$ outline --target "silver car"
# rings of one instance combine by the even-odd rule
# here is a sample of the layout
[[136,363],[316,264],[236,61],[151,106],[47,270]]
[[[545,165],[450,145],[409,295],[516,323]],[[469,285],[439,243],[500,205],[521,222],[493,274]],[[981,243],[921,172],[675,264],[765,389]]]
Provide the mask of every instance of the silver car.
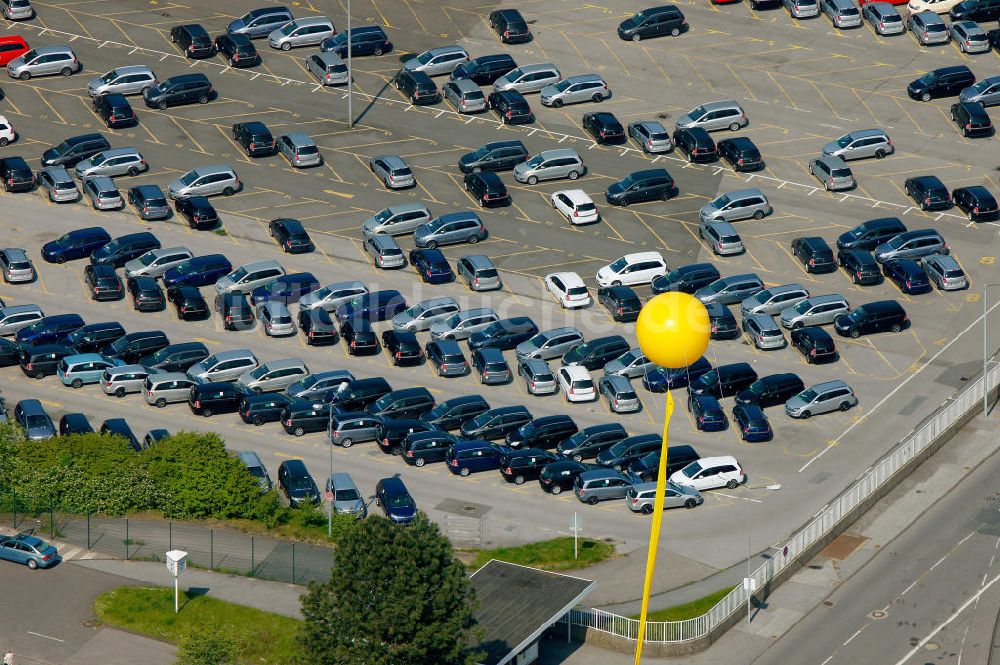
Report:
[[[141,392],[146,403],[163,409],[168,404],[188,401],[191,388],[198,383],[183,372],[171,372],[165,373],[151,374],[142,381]],[[123,370],[127,367],[121,367],[114,370]]]
[[843,161],[872,157],[879,159],[894,153],[894,147],[889,137],[885,131],[880,129],[868,129],[851,132],[842,136],[837,139],[826,144],[823,148],[823,155],[840,157]]
[[460,340],[469,338],[471,335],[484,329],[492,323],[498,321],[499,317],[493,309],[487,308],[476,308],[478,309],[462,310],[453,314],[442,320],[435,321],[429,329],[432,339],[447,339]]
[[318,45],[325,39],[332,36],[336,33],[333,23],[327,17],[307,17],[293,20],[276,29],[268,35],[268,43],[270,47],[287,51],[294,47]]
[[723,277],[697,290],[693,295],[704,303],[716,303],[725,305],[739,303],[764,288],[762,280],[756,274],[748,273]]
[[35,18],[35,12],[30,0],[2,0],[1,7],[2,5],[3,15],[7,20],[23,20]]
[[362,230],[365,237],[377,234],[384,234],[393,236],[412,233],[420,226],[428,222],[432,219],[431,213],[424,204],[413,203],[394,206],[384,209],[364,221]]
[[555,393],[558,389],[558,385],[554,375],[546,361],[538,358],[526,358],[520,360],[518,366],[518,375],[524,378],[527,392],[534,395],[546,395]]
[[371,256],[377,267],[385,269],[403,268],[406,264],[406,259],[403,251],[394,238],[388,235],[378,234],[365,238],[364,243],[365,250]]
[[836,27],[840,29],[860,27],[862,21],[861,12],[852,0],[822,0],[822,10],[828,17]]
[[533,358],[545,360],[557,358],[584,342],[584,334],[574,327],[560,327],[538,333],[528,340],[517,345],[515,350],[518,360]]
[[728,129],[732,131],[737,131],[749,124],[749,120],[741,106],[733,100],[725,100],[703,104],[680,116],[676,122],[676,128],[686,128],[699,127],[707,131],[712,131]]
[[531,64],[518,67],[496,80],[493,85],[495,91],[514,90],[523,94],[538,92],[544,88],[561,80],[561,73],[555,65],[550,63],[543,64]]
[[644,355],[641,349],[634,347],[617,358],[605,364],[603,369],[605,375],[617,375],[629,378],[635,378],[642,377],[650,371],[654,370],[657,366]]
[[346,65],[337,53],[330,51],[311,55],[306,58],[306,68],[325,86],[344,85],[348,83],[348,69]]
[[460,258],[457,264],[457,274],[461,276],[472,291],[483,291],[501,289],[503,285],[498,270],[491,260],[485,255],[470,255]]
[[781,329],[770,315],[762,314],[750,314],[743,317],[742,330],[747,334],[756,348],[762,350],[771,350],[785,348],[787,342]]
[[283,391],[309,374],[309,369],[302,360],[295,358],[267,362],[240,376],[236,384],[250,392],[258,394],[268,392]]
[[469,79],[459,79],[450,81],[443,86],[442,91],[443,97],[461,113],[473,113],[487,110],[487,103],[486,98],[482,90],[476,83]]
[[240,190],[242,185],[236,173],[231,167],[223,165],[200,167],[193,169],[171,183],[168,187],[168,195],[173,199],[196,196],[231,195]]
[[931,11],[923,11],[909,15],[907,22],[907,27],[914,35],[922,45],[947,43],[951,37],[943,19],[937,14]]
[[721,256],[743,254],[744,248],[741,237],[730,223],[723,221],[717,221],[703,220],[699,225],[699,235],[705,242],[709,244],[714,254]]
[[8,283],[21,283],[33,281],[36,277],[35,270],[32,263],[24,249],[18,248],[6,248],[0,250],[0,271],[2,271],[4,281]]
[[430,76],[449,74],[459,65],[469,61],[469,55],[465,49],[457,45],[451,45],[427,50],[408,60],[403,65],[405,69],[412,71],[420,71]]
[[294,18],[287,7],[279,6],[268,6],[255,9],[229,23],[225,31],[231,35],[245,35],[252,39],[267,37],[273,31]]
[[613,374],[602,377],[598,382],[598,392],[606,398],[612,413],[632,413],[641,410],[641,403],[628,378],[620,375]]
[[387,189],[398,189],[412,187],[416,184],[412,171],[401,157],[386,155],[378,155],[370,159],[369,164],[370,169],[383,183]]
[[989,52],[991,49],[989,38],[985,30],[974,21],[955,21],[951,24],[950,33],[951,39],[957,44],[961,52],[966,53],[978,53]]
[[921,259],[921,264],[931,281],[936,285],[938,289],[943,291],[960,290],[968,288],[969,282],[960,264],[951,255],[933,254]]
[[807,418],[811,416],[839,410],[846,411],[858,404],[858,400],[850,386],[842,380],[835,380],[814,385],[786,401],[785,406],[786,414],[794,418]]
[[699,213],[701,221],[724,221],[728,222],[752,218],[759,220],[774,212],[766,196],[760,189],[751,188],[724,193],[701,208]]
[[148,170],[149,166],[140,152],[136,148],[128,147],[102,151],[78,163],[75,168],[75,176],[81,180],[88,177],[101,175],[110,177],[127,175],[133,177]]
[[73,51],[69,46],[49,46],[35,48],[10,61],[7,66],[7,73],[12,78],[27,80],[34,76],[39,76],[60,74],[66,77],[83,69],[82,65]]
[[782,0],[782,4],[789,12],[792,17],[797,19],[810,18],[815,17],[819,15],[819,5],[818,0]]
[[607,84],[601,76],[596,74],[588,74],[569,77],[554,84],[547,86],[540,91],[540,100],[543,105],[558,108],[565,104],[578,103],[590,101],[599,102],[611,98],[612,94]]
[[741,305],[741,312],[743,316],[754,314],[761,314],[774,315],[779,314],[786,309],[795,305],[809,297],[809,291],[800,284],[788,284],[765,289],[744,300]]
[[831,324],[840,315],[850,311],[849,303],[844,297],[838,294],[826,294],[817,296],[811,296],[781,311],[780,318],[781,325],[788,329],[797,329],[807,326],[817,326]]
[[979,80],[973,85],[962,90],[959,96],[959,100],[963,102],[977,102],[981,104],[985,107],[1000,104],[1000,76],[991,76]]
[[316,400],[321,400],[324,395],[330,391],[337,389],[343,384],[355,380],[353,374],[346,370],[329,370],[310,375],[287,387],[283,394],[290,398],[309,401]]
[[853,173],[850,168],[840,157],[832,156],[824,156],[811,160],[808,167],[809,172],[821,182],[827,191],[836,191],[853,189],[856,185]]
[[144,94],[146,90],[159,84],[155,74],[147,65],[131,65],[116,68],[99,77],[94,78],[88,83],[87,92],[92,97],[115,93],[125,95]]
[[[140,392],[149,377],[161,375],[158,371],[150,369],[138,364],[132,364],[106,368],[99,382],[102,389],[105,394],[121,398],[128,394]],[[182,398],[186,400],[190,385]]]
[[487,237],[487,232],[484,224],[474,211],[445,214],[421,226],[414,231],[414,243],[419,248],[434,248],[445,245],[463,243],[475,244]]
[[13,335],[19,330],[31,325],[44,317],[43,310],[36,305],[30,304],[25,305],[16,305],[0,307],[0,336],[8,336]]
[[259,363],[252,351],[248,349],[238,349],[216,353],[190,367],[187,371],[187,376],[197,382],[217,382],[234,381],[240,377],[244,372],[249,371],[256,367]]
[[93,208],[97,210],[117,210],[123,208],[125,204],[123,198],[110,177],[104,176],[94,176],[83,181],[83,191],[90,201]]
[[326,491],[332,494],[332,508],[335,513],[352,515],[359,519],[367,517],[367,505],[349,474],[344,472],[333,473],[327,480]]
[[[665,481],[663,509],[684,507],[691,509],[703,504],[704,499],[700,492],[695,488],[676,484],[670,481]],[[633,513],[652,514],[655,506],[657,482],[645,482],[636,484],[629,488],[626,494],[626,504]]]
[[450,297],[440,297],[419,302],[392,317],[392,328],[397,331],[421,332],[428,330],[436,323],[444,320],[459,312],[461,308],[457,301]]
[[81,199],[81,194],[75,182],[67,169],[61,166],[52,166],[41,169],[38,174],[39,187],[46,191],[50,202],[73,202]]
[[865,4],[862,13],[863,17],[879,35],[902,34],[905,30],[904,21],[895,6],[888,2],[870,2]]
[[271,337],[295,335],[297,329],[292,316],[285,303],[278,301],[267,301],[257,306],[256,313],[266,335]]
[[262,260],[241,265],[225,276],[217,280],[215,284],[215,290],[217,294],[221,294],[236,291],[248,293],[276,278],[285,274],[285,270],[281,264],[273,260]]
[[895,259],[915,259],[936,253],[945,254],[950,253],[947,243],[941,234],[933,229],[919,229],[904,232],[877,246],[874,251],[874,258],[880,263]]
[[368,288],[361,281],[346,281],[328,285],[301,297],[298,302],[299,310],[305,310],[317,308],[321,308],[329,312],[333,312],[341,305],[361,295],[368,293]]
[[137,258],[127,262],[124,266],[125,277],[147,276],[154,277],[160,277],[169,270],[194,256],[193,252],[187,248],[182,246],[173,247],[150,250]]
[[517,164],[511,173],[516,181],[533,185],[542,180],[547,180],[565,178],[575,180],[579,177],[586,174],[587,170],[577,152],[573,149],[556,149],[540,152],[526,161]]
[[663,153],[670,152],[673,148],[672,140],[668,131],[662,124],[656,121],[638,121],[628,124],[628,135],[640,145],[645,153]]
[[318,147],[314,141],[306,133],[294,133],[280,136],[276,142],[277,149],[289,162],[293,166],[297,168],[303,168],[322,165],[323,159]]

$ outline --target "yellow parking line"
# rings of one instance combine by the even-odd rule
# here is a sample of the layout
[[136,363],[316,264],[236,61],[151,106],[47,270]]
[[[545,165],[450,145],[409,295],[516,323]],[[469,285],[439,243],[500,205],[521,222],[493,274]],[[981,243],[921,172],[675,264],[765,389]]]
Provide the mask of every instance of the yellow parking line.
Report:
[[196,152],[200,152],[203,154],[209,155],[213,154],[204,150],[204,149],[198,141],[194,139],[192,135],[180,124],[174,116],[168,116],[170,120],[174,123],[176,127],[182,131],[187,137],[197,148]]
[[55,108],[44,96],[38,88],[31,86],[32,88],[43,102],[59,120],[58,121],[59,124],[68,124],[63,117]]

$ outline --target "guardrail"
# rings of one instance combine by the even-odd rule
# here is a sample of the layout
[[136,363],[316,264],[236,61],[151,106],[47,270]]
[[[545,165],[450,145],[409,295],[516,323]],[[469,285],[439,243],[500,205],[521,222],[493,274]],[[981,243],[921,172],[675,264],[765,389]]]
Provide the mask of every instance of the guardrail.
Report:
[[[793,535],[786,544],[751,574],[757,590],[772,589],[777,577],[806,553],[811,557],[813,547],[834,531],[843,519],[882,488],[907,464],[923,452],[942,434],[970,415],[973,410],[982,408],[984,393],[984,377],[980,377],[941,405],[923,424],[861,476],[858,480],[834,499],[807,524]],[[647,622],[644,642],[651,644],[678,644],[708,637],[716,629],[728,627],[726,623],[736,612],[746,609],[748,603],[747,590],[741,585],[736,587],[705,614],[688,620],[667,622]],[[595,609],[575,608],[562,618],[559,623],[571,632],[576,627],[628,640],[636,640],[639,620]],[[1000,366],[994,366],[985,377],[989,391],[1000,385]]]

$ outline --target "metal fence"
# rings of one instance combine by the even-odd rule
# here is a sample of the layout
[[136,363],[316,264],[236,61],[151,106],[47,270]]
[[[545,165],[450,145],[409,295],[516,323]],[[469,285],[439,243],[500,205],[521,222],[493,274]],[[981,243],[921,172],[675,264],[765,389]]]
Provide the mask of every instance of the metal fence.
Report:
[[[833,500],[812,520],[789,539],[784,547],[752,573],[753,589],[766,589],[777,575],[828,534],[854,509],[871,496],[906,464],[917,456],[941,435],[973,410],[982,408],[984,397],[984,381],[981,377],[944,403],[914,432],[861,476],[857,481]],[[644,641],[648,643],[681,642],[705,637],[735,613],[746,608],[748,603],[748,592],[741,584],[724,597],[706,614],[688,620],[668,622],[647,622]],[[629,639],[636,639],[639,621],[596,609],[576,608],[562,618],[561,622]],[[994,366],[985,377],[990,391],[1000,383],[1000,366]]]

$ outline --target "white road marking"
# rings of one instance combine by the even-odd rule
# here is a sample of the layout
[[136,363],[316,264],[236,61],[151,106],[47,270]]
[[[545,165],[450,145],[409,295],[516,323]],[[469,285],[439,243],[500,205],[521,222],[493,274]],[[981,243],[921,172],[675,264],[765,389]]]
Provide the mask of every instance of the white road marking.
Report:
[[33,635],[54,641],[60,642],[61,643],[65,643],[65,640],[50,636],[31,631],[26,631],[30,634]]
[[842,646],[846,646],[848,644],[860,634],[864,629],[867,625],[866,623],[866,625],[859,629],[850,637],[844,642],[843,642]]

